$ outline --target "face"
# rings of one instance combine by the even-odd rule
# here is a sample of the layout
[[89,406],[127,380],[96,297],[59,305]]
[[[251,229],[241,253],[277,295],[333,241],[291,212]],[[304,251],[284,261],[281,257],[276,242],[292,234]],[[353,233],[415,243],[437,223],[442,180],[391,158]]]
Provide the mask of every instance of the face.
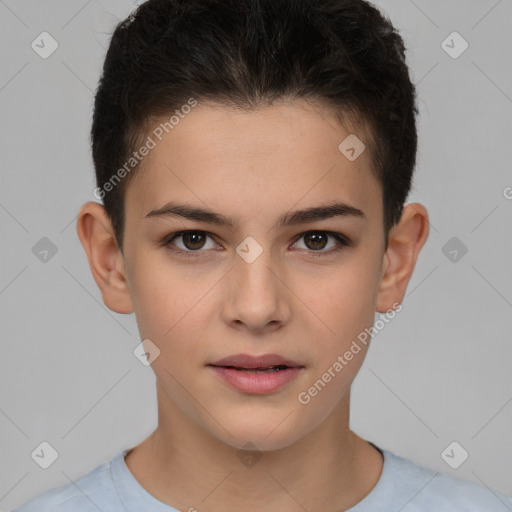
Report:
[[[264,108],[250,113],[200,104],[155,146],[143,162],[144,170],[127,188],[123,269],[142,339],[149,339],[161,352],[152,364],[161,391],[159,410],[180,417],[227,444],[240,448],[250,441],[264,451],[284,447],[307,435],[327,419],[339,420],[347,412],[350,387],[364,359],[368,346],[360,343],[360,351],[340,367],[336,365],[363,331],[373,325],[384,254],[382,190],[370,171],[371,159],[367,150],[352,162],[337,148],[350,133],[325,111],[297,101]],[[256,356],[272,353],[295,362],[301,368],[287,371],[286,377],[276,377],[277,372],[258,374],[236,370],[215,370],[210,364],[241,353]],[[217,220],[230,220],[232,225],[213,221],[213,217],[193,218],[159,211],[169,204],[214,212]],[[343,203],[360,213],[344,214],[339,208],[320,215],[292,215],[296,212]],[[330,369],[331,378],[316,392],[307,392]],[[236,379],[242,390],[227,382],[230,377]]]

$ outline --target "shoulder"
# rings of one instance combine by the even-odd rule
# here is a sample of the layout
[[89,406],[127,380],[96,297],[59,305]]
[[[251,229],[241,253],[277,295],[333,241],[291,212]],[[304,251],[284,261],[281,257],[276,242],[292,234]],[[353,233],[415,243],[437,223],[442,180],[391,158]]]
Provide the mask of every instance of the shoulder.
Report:
[[11,512],[98,512],[98,510],[121,511],[121,507],[115,507],[117,500],[110,469],[110,462],[106,462],[99,465],[87,474],[72,482],[48,490],[39,495],[15,509]]
[[491,510],[495,512],[510,512],[512,508],[512,498],[505,495],[483,485],[461,479],[423,467],[410,460],[386,451],[385,455],[389,464],[394,500],[408,512],[428,512],[438,510],[445,512],[487,512]]

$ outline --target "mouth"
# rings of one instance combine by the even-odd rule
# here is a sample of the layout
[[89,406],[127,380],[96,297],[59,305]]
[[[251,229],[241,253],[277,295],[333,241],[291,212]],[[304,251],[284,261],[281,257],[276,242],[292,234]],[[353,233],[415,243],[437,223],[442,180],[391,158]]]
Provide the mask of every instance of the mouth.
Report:
[[228,357],[207,365],[213,369],[218,376],[232,388],[244,393],[255,395],[261,395],[271,393],[281,388],[293,380],[305,367],[294,361],[275,354],[269,354],[261,356],[253,356],[246,354],[239,354],[239,355]]
[[224,366],[210,365],[219,368],[224,368],[253,373],[264,373],[277,372],[285,370],[291,368],[295,368],[284,365],[281,365],[269,367],[250,368],[246,368],[230,366]]
[[226,357],[209,364],[211,366],[230,368],[238,370],[244,370],[249,371],[253,370],[258,371],[280,371],[287,368],[300,368],[304,366],[291,359],[275,354],[252,355],[248,354],[239,354],[227,357]]

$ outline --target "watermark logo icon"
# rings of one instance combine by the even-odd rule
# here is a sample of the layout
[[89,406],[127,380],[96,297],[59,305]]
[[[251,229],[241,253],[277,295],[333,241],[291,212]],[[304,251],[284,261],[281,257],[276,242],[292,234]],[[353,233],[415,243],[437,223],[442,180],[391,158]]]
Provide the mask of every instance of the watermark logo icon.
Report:
[[457,237],[452,237],[442,248],[443,254],[453,263],[458,263],[464,256],[468,251],[467,246]]
[[49,442],[43,441],[35,448],[31,454],[32,459],[43,469],[46,469],[52,465],[58,457],[58,453],[55,449]]
[[49,58],[57,49],[59,44],[48,32],[44,31],[34,39],[31,44],[32,49],[43,59]]
[[253,467],[261,458],[262,454],[257,448],[254,444],[249,442],[244,445],[243,449],[238,450],[237,455],[239,459],[245,466],[249,467]]
[[462,445],[455,441],[452,441],[441,453],[441,457],[452,469],[456,469],[462,465],[466,461],[469,456],[469,454]]
[[468,42],[464,39],[460,33],[453,31],[442,41],[441,46],[444,51],[453,59],[457,59],[467,50],[469,46]]
[[338,147],[339,151],[350,161],[354,161],[365,151],[366,147],[364,143],[354,134],[351,134],[342,141]]
[[160,355],[160,349],[149,339],[144,339],[133,351],[134,356],[145,366],[150,366]]
[[236,251],[247,263],[251,263],[255,261],[259,257],[263,251],[262,247],[252,236],[248,236],[237,246]]
[[49,262],[58,251],[57,247],[51,240],[46,237],[42,237],[32,248],[32,253],[43,263]]

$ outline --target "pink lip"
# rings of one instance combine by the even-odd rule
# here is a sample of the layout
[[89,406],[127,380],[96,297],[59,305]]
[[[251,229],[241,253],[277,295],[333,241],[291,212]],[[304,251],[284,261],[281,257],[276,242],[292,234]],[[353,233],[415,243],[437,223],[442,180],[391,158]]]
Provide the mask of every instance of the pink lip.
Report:
[[295,361],[291,360],[277,354],[265,354],[258,356],[253,356],[249,354],[237,354],[219,360],[209,364],[212,366],[223,367],[230,366],[243,369],[268,368],[274,366],[279,366],[279,365],[291,367],[302,367],[304,366]]
[[[286,384],[296,377],[304,366],[295,361],[276,354],[265,354],[258,356],[253,356],[249,354],[239,354],[227,357],[208,365],[221,377],[230,385],[240,391],[252,394],[264,394],[273,392]],[[270,372],[258,373],[249,370],[260,369],[266,369],[277,366],[285,366],[286,368]]]
[[233,387],[242,392],[258,395],[270,393],[280,388],[295,378],[303,368],[299,367],[289,367],[280,371],[261,373],[257,373],[253,371],[245,370],[238,370],[233,368],[208,365],[226,382]]

